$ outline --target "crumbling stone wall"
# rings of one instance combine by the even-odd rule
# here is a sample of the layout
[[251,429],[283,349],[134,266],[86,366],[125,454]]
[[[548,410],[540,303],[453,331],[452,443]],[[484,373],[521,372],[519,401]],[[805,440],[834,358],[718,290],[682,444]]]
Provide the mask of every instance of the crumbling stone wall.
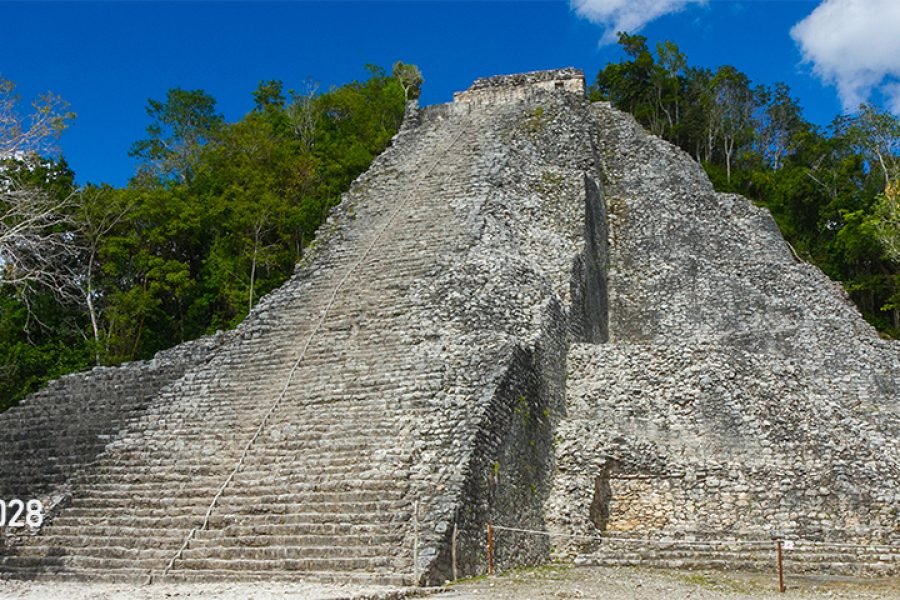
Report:
[[[711,539],[768,541],[772,534],[816,542],[852,543],[890,555],[887,547],[900,545],[900,436],[900,343],[879,339],[836,284],[814,267],[796,262],[767,212],[738,196],[715,193],[698,164],[680,150],[644,132],[630,117],[599,103],[593,110],[599,123],[597,143],[605,179],[610,233],[609,288],[609,344],[574,344],[569,352],[568,415],[558,429],[557,476],[547,510],[553,531],[567,534],[662,538],[685,541]],[[613,544],[578,544],[563,536],[560,551],[596,551],[614,562],[632,554]]]
[[581,73],[564,70],[482,79],[450,104],[409,111],[401,133],[335,207],[306,259],[283,287],[264,298],[235,332],[176,349],[149,362],[64,378],[0,418],[10,451],[0,461],[0,483],[6,493],[63,495],[66,499],[39,533],[6,548],[0,562],[1,576],[195,580],[207,578],[349,578],[387,583],[440,583],[456,570],[460,576],[486,572],[486,524],[499,528],[494,553],[498,569],[542,561],[553,551],[604,551],[575,542],[572,535],[765,538],[772,532],[813,539],[896,545],[900,481],[900,350],[897,343],[880,340],[833,283],[814,267],[795,263],[769,215],[738,196],[716,194],[699,166],[681,151],[643,132],[632,119],[603,105],[587,105]]
[[[471,386],[470,364],[451,377],[468,381],[457,390],[469,395],[467,415],[438,414],[446,422],[470,423],[453,431],[444,444],[465,449],[456,476],[436,504],[423,501],[423,522],[438,523],[432,535],[423,534],[424,555],[421,569],[429,581],[442,581],[452,575],[451,544],[455,524],[457,533],[457,573],[466,575],[486,572],[486,524],[544,528],[543,505],[552,475],[552,430],[564,410],[565,366],[568,338],[589,339],[605,336],[605,312],[591,310],[605,303],[606,234],[601,193],[593,175],[598,171],[589,129],[582,127],[587,106],[583,97],[565,92],[534,90],[512,102],[473,107],[467,103],[455,103],[456,110],[477,118],[484,135],[480,154],[488,163],[483,199],[474,204],[471,197],[459,205],[471,218],[474,245],[430,286],[428,298],[439,310],[440,324],[456,333],[448,339],[491,353],[479,360],[482,365],[494,364],[490,377]],[[497,535],[495,553],[497,568],[544,561],[549,553],[548,539],[531,535]],[[440,473],[447,466],[434,465]]]
[[116,367],[97,367],[88,372],[68,375],[50,383],[47,387],[0,415],[0,445],[3,449],[3,459],[0,463],[0,498],[39,498],[49,508],[66,499],[67,484],[73,476],[89,467],[110,441],[116,438],[132,419],[144,413],[158,397],[160,390],[177,380],[188,370],[206,362],[230,334],[220,333],[158,353],[152,360],[132,362]]
[[[537,84],[519,95],[517,78],[484,84],[508,102],[464,102],[411,111],[390,148],[356,181],[318,234],[313,252],[286,284],[262,300],[233,335],[203,362],[187,366],[176,382],[147,390],[149,407],[133,414],[71,486],[70,501],[36,536],[21,541],[0,562],[0,571],[13,576],[119,577],[158,580],[232,576],[328,578],[334,573],[390,583],[439,582],[451,574],[450,545],[454,525],[458,533],[460,575],[484,572],[485,522],[541,526],[552,470],[552,427],[563,411],[566,346],[569,340],[603,337],[606,326],[601,297],[605,238],[595,156],[583,96],[567,90],[572,74],[546,73],[526,76]],[[498,567],[540,561],[548,555],[546,540],[497,540]]]
[[568,68],[550,71],[540,71],[510,75],[496,76],[477,79],[469,89],[454,94],[454,102],[473,105],[484,104],[511,104],[524,100],[530,96],[544,92],[565,93],[573,94],[579,98],[583,98],[585,94],[585,86],[583,73],[579,69]]

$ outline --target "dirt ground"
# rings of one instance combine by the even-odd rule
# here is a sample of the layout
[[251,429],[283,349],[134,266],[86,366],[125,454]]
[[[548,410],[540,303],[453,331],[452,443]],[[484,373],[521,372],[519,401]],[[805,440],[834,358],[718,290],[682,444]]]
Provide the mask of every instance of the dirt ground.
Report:
[[0,600],[350,600],[360,600],[367,599],[389,600],[410,596],[409,591],[385,587],[352,585],[335,586],[306,583],[280,582],[186,584],[155,584],[148,586],[129,584],[65,582],[34,582],[0,581]]
[[327,586],[299,583],[275,583],[157,584],[150,586],[114,584],[23,582],[0,582],[0,600],[298,600],[391,599],[414,596],[426,596],[442,600],[600,600],[604,599],[617,600],[784,600],[788,598],[820,598],[874,600],[900,599],[900,578],[861,580],[857,579],[793,576],[786,579],[787,592],[781,595],[775,591],[776,582],[773,576],[738,573],[666,571],[626,568],[575,567],[562,564],[521,570],[490,578],[478,578],[462,581],[439,590],[417,590],[356,586]]
[[611,568],[556,566],[551,565],[510,573],[496,578],[472,580],[449,586],[451,590],[437,597],[443,600],[544,600],[556,599],[701,600],[753,600],[797,598],[824,598],[869,600],[900,599],[900,578],[882,579],[815,578],[794,576],[786,579],[786,594],[777,593],[777,577],[757,574],[710,572],[665,571],[629,568]]

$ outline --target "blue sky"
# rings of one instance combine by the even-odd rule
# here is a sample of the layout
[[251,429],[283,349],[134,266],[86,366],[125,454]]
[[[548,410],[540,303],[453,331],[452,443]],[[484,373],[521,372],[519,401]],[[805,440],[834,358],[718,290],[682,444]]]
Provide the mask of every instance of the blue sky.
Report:
[[[216,98],[227,120],[236,120],[252,107],[251,93],[260,80],[282,79],[287,88],[300,88],[308,75],[321,83],[322,89],[366,76],[365,63],[388,67],[397,59],[419,65],[425,77],[422,103],[445,102],[479,76],[567,66],[581,67],[590,82],[607,62],[621,59],[617,46],[599,43],[605,32],[635,15],[622,14],[637,7],[639,20],[653,14],[647,7],[656,6],[660,16],[637,27],[653,42],[670,39],[680,46],[692,64],[711,68],[730,63],[748,74],[755,83],[788,82],[812,121],[826,125],[842,108],[835,82],[848,82],[847,75],[821,68],[827,58],[822,49],[802,52],[790,29],[824,4],[838,4],[854,0],[627,0],[579,0],[576,7],[564,1],[369,1],[353,2],[76,2],[0,2],[0,21],[16,25],[5,26],[0,75],[16,82],[24,99],[49,89],[67,99],[79,117],[61,139],[61,146],[80,182],[124,184],[135,170],[127,151],[132,142],[144,136],[147,98],[163,99],[168,88],[203,89]],[[886,94],[873,87],[873,99]],[[818,40],[820,28],[806,36]],[[593,6],[592,21],[583,16]],[[862,0],[875,3],[899,0]]]

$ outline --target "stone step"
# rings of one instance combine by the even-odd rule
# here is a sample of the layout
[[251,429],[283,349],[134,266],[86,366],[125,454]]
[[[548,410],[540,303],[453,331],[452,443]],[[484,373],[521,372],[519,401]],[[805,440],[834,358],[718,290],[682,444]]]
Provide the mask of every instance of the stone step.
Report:
[[[289,457],[295,460],[312,459],[316,450],[325,449],[340,456],[373,449],[387,449],[385,433],[380,431],[370,435],[349,431],[344,435],[325,440],[275,439],[272,433],[276,426],[270,426],[263,434],[266,455],[273,457]],[[138,448],[117,449],[114,462],[106,462],[100,464],[108,469],[131,467],[135,465],[165,465],[185,467],[184,460],[179,460],[174,457],[166,458],[157,458],[155,462],[147,459],[153,456],[151,445],[162,443],[163,439],[156,439]],[[170,451],[181,446],[188,452],[195,453],[199,456],[210,448],[219,448],[224,444],[224,450],[236,451],[245,447],[255,430],[246,436],[246,440],[236,441],[241,438],[224,436],[220,438],[192,439],[188,436],[173,437],[163,447]],[[236,464],[229,456],[223,456],[219,460],[205,462],[196,466],[206,468]]]
[[349,584],[366,584],[390,586],[412,586],[414,577],[391,569],[372,569],[364,571],[338,571],[332,570],[314,571],[310,570],[298,571],[268,571],[260,572],[226,569],[197,569],[185,570],[175,569],[156,581],[193,583],[200,582],[238,581],[288,581],[296,579],[318,583]]
[[59,566],[48,566],[43,563],[40,567],[26,566],[4,565],[0,571],[0,580],[7,579],[13,580],[57,582],[64,581],[99,583],[119,583],[144,584],[152,571],[148,570],[118,567],[114,570],[106,569],[85,569],[73,570]]
[[[214,511],[219,514],[226,514],[239,511],[243,513],[247,512],[281,514],[317,514],[322,513],[355,514],[375,512],[396,511],[411,507],[410,502],[404,501],[400,495],[387,500],[382,494],[367,493],[361,498],[348,497],[342,493],[318,495],[314,493],[303,495],[291,495],[263,498],[253,497],[252,488],[243,490],[240,496],[220,496]],[[122,508],[120,515],[126,518],[150,518],[181,517],[193,515],[204,515],[208,509],[212,494],[205,498],[200,498],[192,503],[169,503],[164,500],[158,505],[144,505],[139,503],[107,505],[99,504],[74,505],[65,509],[56,519],[89,519],[98,514],[116,513],[115,508]]]
[[171,528],[143,527],[107,525],[96,525],[89,527],[81,525],[67,525],[54,520],[49,526],[45,526],[40,537],[46,536],[48,540],[58,537],[69,539],[80,539],[97,540],[123,538],[129,538],[141,543],[146,540],[154,540],[160,543],[164,543],[170,540],[183,540],[189,530]]
[[[321,468],[305,473],[270,474],[266,477],[261,473],[238,473],[224,491],[222,496],[238,498],[249,495],[280,497],[314,495],[349,494],[348,499],[356,495],[373,494],[386,499],[398,499],[404,496],[409,488],[409,476],[406,470],[398,466],[388,469],[386,465],[380,464],[368,471],[359,472],[348,465]],[[170,503],[179,504],[210,501],[225,479],[217,477],[198,478],[192,483],[188,481],[157,481],[146,479],[124,483],[118,483],[110,481],[79,485],[79,489],[85,489],[84,495],[75,491],[72,505],[84,508],[93,505],[117,505],[126,506],[158,502],[163,505]],[[395,479],[386,479],[385,475],[393,475]]]
[[18,559],[33,558],[56,557],[61,556],[67,560],[77,557],[115,559],[113,560],[151,560],[164,561],[170,559],[178,549],[177,544],[171,547],[125,546],[116,546],[108,543],[108,539],[95,539],[96,544],[74,547],[63,546],[54,544],[28,545],[20,546],[14,556]]
[[[254,493],[265,495],[281,495],[288,489],[292,493],[323,492],[328,493],[338,493],[342,491],[362,492],[366,491],[377,492],[389,492],[408,489],[408,482],[385,478],[353,479],[338,478],[333,480],[315,481],[307,481],[296,474],[293,480],[273,478],[266,482],[268,485],[259,484],[254,487]],[[159,501],[176,500],[176,498],[166,498],[159,494],[159,488],[153,483],[128,485],[126,489],[117,484],[106,482],[91,485],[79,499],[87,502],[91,499],[113,502],[118,501],[126,504],[157,496]],[[177,488],[177,495],[192,498],[201,497],[209,492],[209,488]],[[222,496],[239,496],[244,494],[242,487],[228,487]]]
[[[291,477],[312,480],[329,475],[343,474],[352,479],[353,474],[377,471],[385,465],[401,465],[409,461],[409,455],[399,452],[367,452],[360,450],[331,455],[326,452],[319,458],[308,457],[299,460],[292,465],[285,461],[272,463],[263,457],[245,462],[237,472],[236,478],[253,481]],[[176,471],[168,470],[162,465],[158,468],[149,468],[145,465],[139,471],[139,462],[132,466],[120,466],[110,467],[102,464],[95,469],[90,480],[83,480],[81,488],[90,488],[105,483],[123,485],[152,483],[160,487],[173,485],[193,483],[195,487],[205,487],[217,489],[235,467],[234,463],[213,466],[181,467],[185,470]]]
[[[184,561],[199,560],[277,560],[300,559],[318,560],[333,559],[345,560],[358,559],[377,559],[409,551],[397,544],[356,546],[344,544],[332,544],[321,546],[282,546],[278,545],[258,546],[215,546],[200,542],[191,544],[182,554]],[[169,561],[181,546],[162,547],[132,546],[114,546],[107,540],[99,540],[104,544],[73,547],[54,545],[27,545],[19,547],[8,563],[31,565],[30,559],[46,560],[62,557],[65,564],[69,564],[76,559],[106,559],[114,561]]]
[[216,508],[216,513],[221,515],[236,514],[243,516],[249,516],[259,514],[288,515],[311,514],[332,514],[339,515],[381,513],[386,512],[395,513],[412,508],[411,502],[392,500],[369,500],[363,501],[316,499],[300,503],[294,502],[274,502],[268,503],[260,502],[250,496],[239,499],[233,498],[229,499],[221,498]]
[[403,490],[388,490],[353,492],[321,492],[289,493],[277,495],[254,494],[255,488],[248,486],[240,489],[240,494],[221,495],[217,505],[222,510],[246,510],[250,507],[277,512],[290,511],[294,508],[304,507],[337,506],[339,511],[342,506],[353,507],[357,510],[393,510],[411,506],[411,502],[404,500],[405,494]]
[[[295,535],[264,535],[250,534],[242,536],[230,534],[230,529],[196,532],[191,545],[209,543],[221,547],[262,547],[277,546],[300,547],[323,546],[388,546],[400,544],[404,536],[400,533],[385,533],[382,528],[375,528],[371,531],[355,531],[350,527],[338,528],[332,527],[328,531]],[[52,528],[44,534],[16,548],[27,549],[30,554],[45,552],[46,547],[77,549],[97,546],[127,548],[170,548],[180,546],[188,532],[168,530],[143,530],[141,535],[122,535],[122,531],[107,533],[96,532],[92,535],[81,535],[72,532],[58,531],[59,528]],[[253,529],[246,527],[241,530],[245,532]],[[35,551],[34,547],[45,549]]]
[[258,573],[275,573],[297,571],[307,572],[312,571],[385,571],[395,566],[393,558],[384,556],[377,557],[358,557],[258,559],[228,559],[206,558],[176,560],[173,569],[181,571],[207,570],[220,571],[240,571]]
[[0,564],[3,570],[12,569],[28,569],[39,570],[49,564],[60,569],[73,570],[89,569],[102,570],[125,569],[146,571],[164,568],[171,556],[167,558],[162,557],[158,559],[100,557],[69,554],[62,556],[5,556]]
[[411,553],[411,549],[404,549],[397,545],[377,546],[373,545],[361,546],[338,545],[316,546],[283,546],[279,545],[257,546],[215,546],[207,544],[192,544],[182,552],[182,560],[189,562],[199,560],[223,560],[227,561],[246,560],[335,559],[368,559],[381,558],[403,552]]
[[[310,393],[308,386],[316,384],[305,379],[299,379],[306,373],[297,373],[292,381],[302,381],[303,388],[295,391],[289,387],[278,408],[284,409],[286,415],[312,417],[311,425],[321,423],[330,418],[348,414],[371,415],[376,426],[385,420],[386,415],[378,409],[399,411],[396,397],[413,398],[417,396],[427,397],[440,388],[439,383],[400,384],[400,379],[413,377],[413,372],[397,373],[384,381],[368,379],[365,384],[354,385],[339,391],[334,389],[334,379],[323,378],[319,385],[330,391],[326,393]],[[190,425],[201,425],[195,421],[199,412],[206,418],[231,422],[247,416],[262,417],[280,396],[287,379],[277,381],[268,394],[258,393],[246,398],[225,393],[217,395],[218,402],[192,407],[188,410],[173,410],[164,416],[144,417],[144,422],[153,426],[160,432],[179,434],[199,431]],[[337,420],[335,424],[343,424],[349,427],[352,422]],[[324,361],[320,368],[328,372],[328,361]],[[384,396],[388,391],[394,398]],[[238,426],[252,423],[233,423]],[[372,360],[376,361],[378,355],[373,355]]]
[[[191,543],[191,547],[195,544],[214,544],[217,548],[232,547],[243,547],[247,548],[258,547],[283,546],[288,547],[349,546],[396,546],[402,542],[404,537],[401,532],[387,533],[382,533],[382,529],[377,529],[378,533],[345,533],[290,535],[236,535],[232,532],[239,528],[227,528],[223,530],[207,530],[197,533]],[[249,531],[246,526],[242,531]]]
[[238,523],[217,526],[217,528],[196,532],[197,539],[204,539],[251,538],[255,537],[276,539],[281,537],[308,536],[333,536],[337,537],[357,535],[361,536],[374,535],[399,535],[406,528],[406,523],[388,523],[365,521],[351,522],[341,519],[340,523],[334,521],[319,523],[295,523],[291,524],[277,523],[250,524]]
[[108,516],[111,521],[115,519],[132,519],[136,521],[142,519],[166,519],[170,517],[184,518],[193,516],[202,518],[208,507],[201,502],[180,506],[164,506],[160,508],[144,508],[133,506],[122,506],[120,510],[112,510],[107,506],[71,507],[66,509],[53,521],[56,523],[74,520],[83,522]]
[[101,513],[89,516],[72,516],[65,511],[53,519],[52,527],[65,526],[83,529],[90,527],[132,528],[139,529],[167,529],[188,530],[202,523],[204,510],[195,516],[181,514],[162,517],[150,517],[146,516],[140,517],[122,513]]
[[[299,507],[301,510],[283,514],[252,514],[240,515],[223,513],[217,510],[210,516],[210,527],[217,527],[221,524],[236,524],[234,520],[239,519],[242,524],[262,525],[275,524],[297,524],[302,525],[328,523],[339,519],[341,523],[359,524],[364,523],[383,523],[395,520],[406,520],[409,515],[399,515],[394,511],[385,510],[376,512],[350,504],[346,505],[329,504],[318,507],[316,511],[311,511],[306,507]],[[53,520],[53,527],[62,526],[74,527],[86,530],[93,527],[164,529],[170,528],[182,530],[189,530],[202,524],[203,517],[207,507],[199,507],[191,515],[180,512],[153,514],[104,513],[73,515],[64,512]],[[79,534],[89,534],[89,530]]]
[[[325,491],[316,490],[311,485],[304,489],[298,489],[293,486],[278,488],[258,486],[245,486],[229,489],[220,498],[219,505],[223,507],[235,505],[243,506],[251,503],[261,507],[271,506],[276,507],[338,502],[361,503],[384,501],[398,502],[403,499],[408,488],[383,485],[376,488],[353,490]],[[174,496],[83,496],[73,499],[67,510],[100,510],[125,506],[142,509],[168,509],[173,508],[188,509],[200,505],[204,506],[204,510],[212,496],[209,490],[205,490],[205,494],[187,494],[182,492]]]

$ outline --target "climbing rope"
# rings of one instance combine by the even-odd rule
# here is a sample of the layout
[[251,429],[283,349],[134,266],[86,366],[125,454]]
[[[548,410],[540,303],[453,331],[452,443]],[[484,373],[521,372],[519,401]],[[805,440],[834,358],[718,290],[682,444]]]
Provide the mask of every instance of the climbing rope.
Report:
[[[313,340],[322,328],[328,315],[344,285],[357,268],[366,260],[373,249],[406,206],[412,194],[408,193],[402,197],[397,207],[360,256],[345,273],[334,289],[313,330],[307,339],[292,367],[281,391],[266,412],[252,436],[245,446],[234,467],[217,491],[208,507],[201,525],[190,530],[179,549],[170,560],[160,576],[165,577],[174,566],[175,562],[182,557],[185,550],[198,531],[206,530],[213,511],[225,490],[243,466],[248,453],[264,430],[271,416],[283,400],[296,372]],[[460,130],[419,177],[424,178],[431,174],[444,157],[467,131],[467,127],[463,125]],[[153,583],[153,571],[150,571],[146,584]]]

